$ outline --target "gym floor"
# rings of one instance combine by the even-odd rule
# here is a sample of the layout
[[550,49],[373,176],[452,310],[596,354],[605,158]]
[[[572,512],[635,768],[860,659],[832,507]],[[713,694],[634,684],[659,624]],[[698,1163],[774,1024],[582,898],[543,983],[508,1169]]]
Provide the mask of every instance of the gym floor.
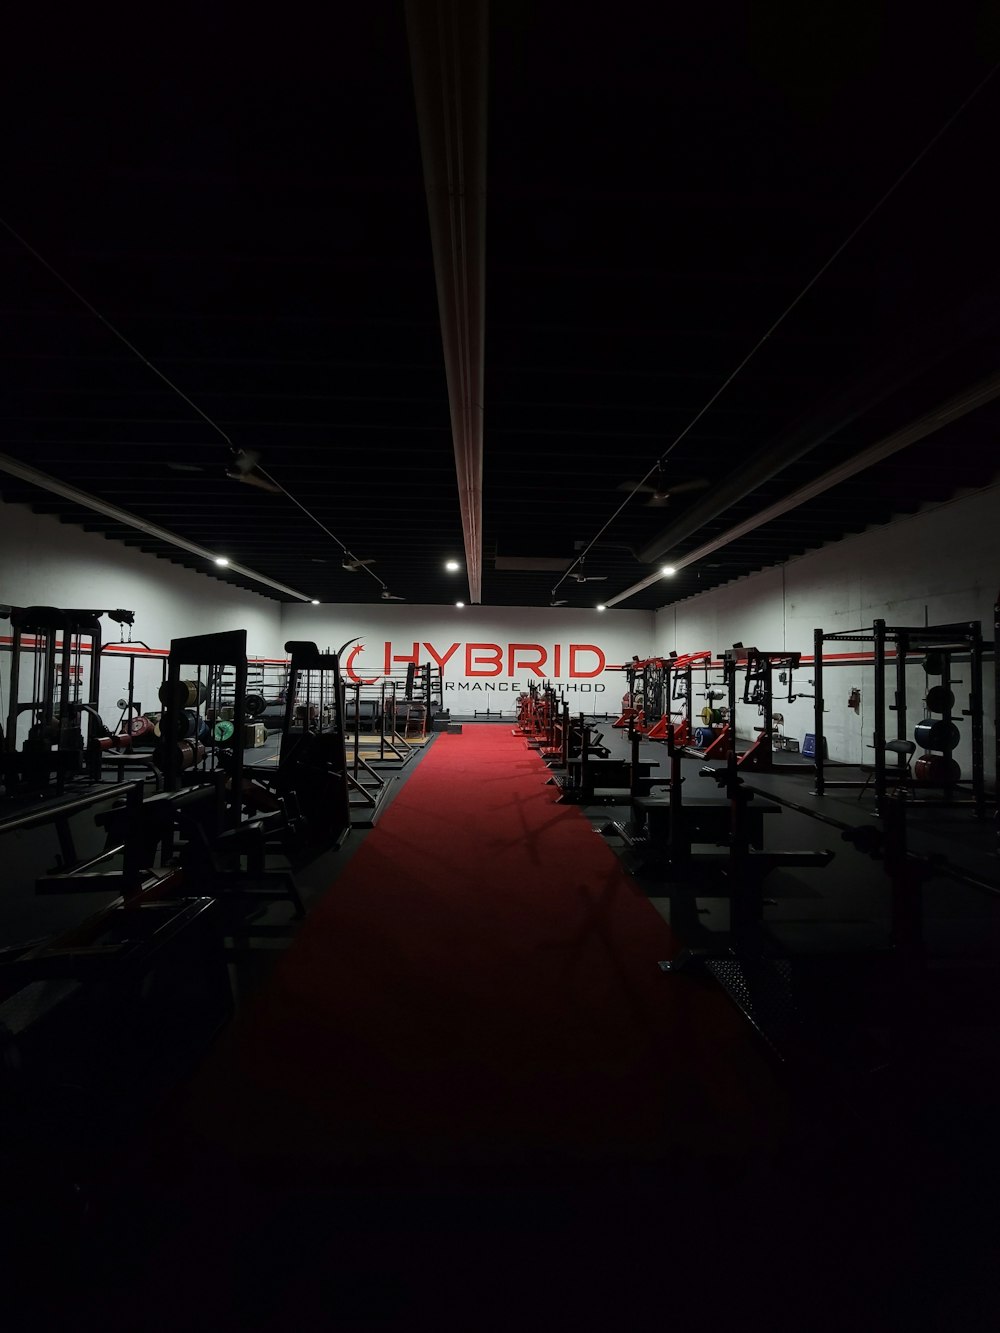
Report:
[[[929,963],[922,983],[927,1001],[919,1027],[894,1010],[883,980],[856,960],[884,961],[890,915],[890,890],[882,865],[838,839],[837,831],[788,809],[764,822],[767,849],[832,849],[836,855],[823,870],[776,871],[765,881],[765,929],[798,964],[810,1057],[803,1067],[780,1068],[803,1113],[801,1134],[831,1180],[851,1178],[841,1209],[803,1243],[802,1254],[843,1245],[855,1263],[861,1243],[856,1211],[870,1194],[871,1207],[894,1217],[882,1195],[913,1167],[913,1199],[933,1198],[935,1215],[947,1211],[948,1227],[927,1229],[926,1248],[912,1263],[948,1268],[961,1244],[965,1273],[970,1255],[981,1251],[982,1288],[966,1285],[949,1298],[956,1328],[986,1328],[993,1246],[992,1228],[974,1221],[991,1210],[996,1177],[992,1139],[1000,1104],[1000,1016],[997,954],[1000,947],[1000,900],[940,876],[924,885],[924,937]],[[629,822],[629,804],[597,802],[583,810],[659,913],[669,922],[683,901],[686,922],[694,904],[700,944],[725,933],[729,906],[721,888],[706,878],[676,885],[652,868],[640,870],[638,851],[606,828],[613,821]],[[5,849],[9,878],[1,909],[6,943],[41,937],[99,909],[102,895],[35,898],[32,878],[53,858],[40,833]],[[909,830],[914,851],[940,855],[991,882],[997,881],[991,822],[977,822],[965,811],[916,811]],[[289,903],[273,903],[256,921],[260,930],[229,964],[238,1006],[260,992],[278,956],[299,930]],[[684,1215],[717,1236],[773,1215],[753,1181],[743,1182],[737,1201],[747,1214],[742,1223],[712,1217],[713,1194],[700,1177],[691,1183],[702,1197],[681,1202]],[[355,827],[342,847],[315,859],[296,876],[307,910],[327,894],[371,833]],[[872,793],[839,792],[823,798],[822,809],[849,824],[873,823]],[[813,769],[803,760],[802,774],[753,776],[752,785],[808,805]],[[640,1227],[673,1200],[659,1200],[657,1180],[629,1182],[627,1198],[646,1202],[631,1224]],[[684,797],[720,797],[718,788],[695,758],[684,763]],[[415,772],[429,747],[400,769],[382,769],[389,788],[383,810]],[[586,1206],[594,1208],[606,1185],[608,1202],[619,1201],[619,1184],[602,1183],[598,1173],[587,1185]],[[598,721],[612,755],[624,757],[629,749],[625,735]],[[659,762],[663,784],[667,779],[666,747],[645,743],[642,758]],[[664,1287],[664,1312],[680,1311],[674,1276]],[[780,1207],[795,1207],[797,1182],[784,1180]],[[780,1298],[782,1255],[775,1254],[775,1300]],[[566,1180],[566,1197],[572,1205],[583,1182]],[[687,1291],[681,1303],[696,1315],[699,1295]],[[823,1291],[817,1291],[815,1327],[822,1326]],[[148,1114],[155,1106],[119,1108],[125,1114]],[[666,1261],[650,1252],[637,1242],[650,1264]],[[758,1274],[758,1300],[770,1282]],[[942,1299],[935,1280],[935,1310],[940,1314]],[[735,1200],[729,1191],[719,1202],[730,1208]],[[776,1314],[767,1325],[785,1326]]]
[[[890,945],[891,891],[883,865],[841,840],[837,830],[787,808],[764,821],[766,850],[830,849],[835,855],[826,869],[774,870],[765,881],[764,927],[781,950],[795,956],[879,953]],[[0,940],[3,946],[21,945],[71,928],[112,901],[114,894],[34,894],[35,875],[54,865],[58,849],[51,829],[39,828],[4,839],[6,882],[0,910]],[[989,994],[994,966],[1000,965],[1000,883],[995,897],[938,874],[923,885],[923,939],[932,968],[975,971]],[[633,848],[613,830],[615,821],[628,827],[633,816],[627,800],[604,800],[583,809],[662,917],[677,926],[680,903],[686,943],[705,945],[723,937],[730,921],[726,891],[707,876],[676,883],[639,848]],[[940,857],[990,883],[999,883],[993,821],[977,821],[967,809],[913,809],[907,815],[907,833],[910,849],[929,857]],[[781,756],[797,773],[747,775],[747,782],[758,790],[808,805],[851,825],[877,824],[872,791],[836,790],[819,799],[812,796],[814,773],[810,761]],[[252,993],[269,971],[272,959],[293,937],[298,924],[286,903],[275,903],[258,920],[267,927],[231,967],[237,1001]],[[297,881],[307,910],[330,886],[362,846],[368,831],[364,810],[356,810],[356,823],[341,849],[333,849],[298,870]],[[701,773],[703,763],[693,756],[683,764],[684,798],[722,799],[717,782]],[[379,808],[383,810],[419,764],[423,747],[415,747],[408,763],[377,766],[387,788]],[[72,821],[80,854],[97,854],[104,840],[89,814]],[[666,794],[668,759],[665,746],[644,741],[640,756],[659,765],[653,796]],[[594,722],[613,757],[628,757],[628,737],[605,720]],[[248,760],[265,765],[274,761],[278,737],[272,736],[264,748],[247,754]],[[686,938],[696,915],[698,940]],[[859,776],[854,770],[837,770],[837,778]],[[697,845],[695,855],[717,849]],[[492,724],[511,728],[510,719]]]

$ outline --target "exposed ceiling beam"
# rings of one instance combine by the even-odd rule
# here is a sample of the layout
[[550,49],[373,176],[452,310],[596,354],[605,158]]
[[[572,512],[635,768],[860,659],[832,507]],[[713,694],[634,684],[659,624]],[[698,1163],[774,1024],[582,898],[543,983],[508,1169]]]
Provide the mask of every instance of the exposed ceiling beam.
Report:
[[958,348],[971,334],[979,331],[984,320],[995,322],[996,284],[991,284],[988,300],[980,293],[943,319],[931,321],[914,331],[907,341],[862,378],[850,384],[798,424],[752,456],[747,464],[715,482],[711,491],[638,552],[639,561],[649,565],[669,557],[673,548],[793,463],[812,452],[903,387],[909,385]]
[[[908,446],[917,442],[979,407],[1000,397],[1000,372],[997,372],[875,444],[722,533],[696,549],[670,561],[670,567],[676,572],[702,560],[706,557]],[[663,579],[662,570],[658,571],[612,597],[606,599],[603,604],[608,607],[619,604]]]
[[[0,470],[32,485],[106,517],[118,524],[142,533],[151,538],[203,559],[214,567],[206,573],[214,573],[216,559],[222,552],[209,550],[181,536],[6,455],[0,453]],[[308,595],[271,579],[234,561],[229,561],[225,567],[227,571],[271,588],[287,596],[306,602],[313,600]]]
[[486,171],[488,0],[406,0],[406,18],[434,263],[471,604],[481,602],[482,552],[483,386],[484,376]]

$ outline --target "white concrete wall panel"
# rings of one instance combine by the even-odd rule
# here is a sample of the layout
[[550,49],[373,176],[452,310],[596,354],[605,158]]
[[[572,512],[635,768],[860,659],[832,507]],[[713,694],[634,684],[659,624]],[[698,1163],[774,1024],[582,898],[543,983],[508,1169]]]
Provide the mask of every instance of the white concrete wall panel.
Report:
[[[981,621],[984,639],[993,640],[993,609],[1000,582],[1000,487],[993,486],[832,544],[800,558],[666,608],[656,614],[656,651],[712,649],[717,652],[737,641],[767,649],[798,651],[812,659],[814,628],[830,632],[869,627],[877,617],[894,626]],[[830,758],[847,762],[868,762],[871,758],[874,682],[871,664],[848,664],[827,655],[853,652],[854,644],[827,644],[824,725]],[[801,739],[815,727],[811,700],[774,704],[786,716],[786,732]],[[913,665],[907,671],[908,731],[921,719],[927,677]],[[993,780],[993,730],[996,711],[990,661],[985,672],[987,774]],[[968,707],[969,675],[967,663],[955,667],[956,710]],[[969,723],[959,721],[962,741],[954,756],[969,774]],[[805,693],[814,674],[808,661],[794,677]],[[846,707],[852,686],[861,688],[860,713]],[[745,736],[755,718],[739,718],[739,733]],[[888,671],[886,685],[890,702],[895,685],[894,671]],[[887,726],[893,735],[894,715],[890,713]],[[856,651],[870,650],[871,645],[861,643]]]
[[[487,709],[511,714],[517,695],[531,679],[550,679],[565,687],[572,706],[613,713],[625,686],[613,669],[636,655],[722,649],[736,642],[812,655],[814,627],[830,631],[869,626],[877,616],[897,625],[981,619],[986,638],[992,638],[993,607],[1000,578],[1000,487],[991,487],[822,548],[788,563],[651,613],[616,609],[409,606],[404,603],[323,605],[279,604],[14,505],[0,505],[0,602],[70,606],[124,606],[137,613],[133,636],[160,650],[180,635],[246,627],[250,656],[281,657],[286,639],[306,638],[332,650],[360,638],[349,668],[366,679],[404,670],[407,658],[443,663],[447,704],[459,715]],[[872,666],[828,659],[825,724],[830,758],[853,762],[870,759],[873,692]],[[801,739],[814,729],[811,699],[775,704],[786,717],[786,733]],[[110,660],[105,664],[101,706],[115,720],[114,700],[125,691],[127,664]],[[156,661],[137,663],[136,696],[152,705],[161,669]],[[924,673],[910,668],[907,694],[912,723],[922,715]],[[808,660],[794,677],[795,693],[809,694],[814,673]],[[986,671],[989,772],[994,708],[991,669]],[[968,670],[956,669],[957,710],[968,705]],[[756,719],[746,708],[740,717],[739,734],[747,739]],[[956,757],[968,772],[968,723]],[[858,714],[846,706],[852,686],[862,690]],[[8,656],[3,654],[1,685],[6,699]],[[116,627],[105,621],[107,638],[116,636]],[[850,653],[852,644],[828,647]]]
[[[166,650],[173,637],[245,628],[248,633],[248,653],[253,656],[271,656],[283,641],[280,603],[135,550],[18,505],[0,504],[0,604],[87,608],[122,608],[134,611],[133,640],[142,640],[153,649]],[[105,652],[102,662],[100,710],[109,727],[118,719],[115,701],[127,692],[128,663]],[[161,662],[155,658],[136,661],[135,697],[147,709],[157,709],[157,688],[161,679]],[[5,720],[9,693],[9,653],[0,654],[2,710]],[[119,639],[119,627],[105,617],[101,623],[105,643]],[[10,638],[10,621],[0,619],[0,635]],[[84,685],[89,681],[88,664],[84,663]]]

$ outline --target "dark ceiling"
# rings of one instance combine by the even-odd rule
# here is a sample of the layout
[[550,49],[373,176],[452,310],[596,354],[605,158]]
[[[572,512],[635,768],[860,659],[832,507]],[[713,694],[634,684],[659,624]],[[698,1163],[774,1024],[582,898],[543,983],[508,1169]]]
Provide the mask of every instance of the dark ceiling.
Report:
[[[496,557],[576,558],[665,450],[670,482],[706,483],[654,508],[636,494],[586,556],[586,573],[603,583],[563,582],[557,597],[587,607],[651,574],[639,553],[685,554],[996,371],[1000,344],[1000,193],[994,184],[1000,77],[990,78],[676,448],[672,444],[818,270],[988,74],[1000,48],[985,6],[948,6],[922,27],[912,6],[882,4],[669,6],[626,4],[595,11],[520,1],[492,5],[489,41],[482,602],[547,606],[557,574],[497,571]],[[462,577],[443,572],[446,557],[465,558],[406,23],[401,4],[277,8],[264,21],[168,8],[156,32],[121,25],[92,9],[25,15],[8,27],[4,64],[3,218],[141,353],[315,515],[399,597],[432,604],[469,596]],[[2,452],[322,601],[377,601],[379,581],[341,568],[341,549],[291,502],[224,477],[229,451],[222,438],[12,236],[0,231],[0,347],[8,397]],[[628,607],[660,606],[991,479],[997,464],[998,407],[989,404],[629,599]],[[0,494],[202,570],[205,562],[0,472]],[[760,460],[773,455],[788,465],[764,480]],[[699,519],[690,534],[675,536],[686,513]]]

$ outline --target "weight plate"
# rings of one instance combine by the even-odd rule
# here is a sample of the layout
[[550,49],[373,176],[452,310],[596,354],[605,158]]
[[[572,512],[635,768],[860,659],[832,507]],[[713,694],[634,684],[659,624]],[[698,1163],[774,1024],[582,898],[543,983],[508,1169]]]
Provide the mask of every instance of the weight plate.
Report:
[[957,762],[949,756],[941,755],[924,755],[917,760],[914,766],[914,771],[917,781],[949,787],[961,779],[961,769]]
[[263,696],[255,693],[248,693],[244,699],[244,706],[245,712],[251,717],[255,717],[263,713],[267,706],[266,701]]
[[179,739],[195,736],[198,730],[200,720],[197,713],[191,709],[186,709],[178,715],[177,728],[177,735]]
[[206,701],[208,692],[206,684],[193,679],[185,679],[177,682],[176,686],[172,688],[169,680],[164,681],[159,687],[158,694],[161,703],[168,707],[172,703],[181,708],[196,707]]
[[212,732],[213,738],[216,743],[223,744],[232,739],[235,729],[232,721],[220,720],[215,725]]
[[929,712],[936,713],[950,712],[955,703],[954,693],[944,684],[932,686],[928,691],[926,697],[926,705]]
[[955,748],[960,742],[960,733],[955,724],[942,719],[934,720],[929,719],[917,724],[913,735],[917,745],[924,749],[947,752]]
[[177,746],[181,769],[187,769],[204,760],[206,753],[205,747],[200,744],[193,744],[189,741],[182,741]]

